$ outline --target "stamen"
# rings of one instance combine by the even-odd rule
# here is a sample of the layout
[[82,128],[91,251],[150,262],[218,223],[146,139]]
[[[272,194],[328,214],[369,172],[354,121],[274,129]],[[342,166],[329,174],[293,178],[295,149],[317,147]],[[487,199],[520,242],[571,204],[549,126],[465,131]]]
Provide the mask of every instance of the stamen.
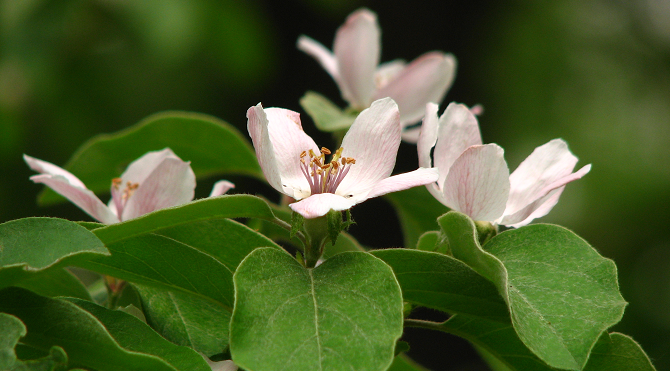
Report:
[[120,221],[126,204],[128,200],[139,187],[139,183],[132,183],[128,181],[122,191],[121,189],[122,183],[122,178],[114,178],[112,181],[111,191],[112,199],[114,205],[116,209],[117,215]]
[[[343,148],[340,147],[333,155],[329,162],[325,162],[325,156],[333,153],[325,147],[321,147],[319,156],[316,155],[313,150],[303,151],[300,155],[300,167],[303,174],[306,178],[310,187],[311,194],[328,193],[335,193],[339,185],[347,174],[351,166],[356,163],[354,159],[342,156]],[[309,154],[309,165],[306,158]]]

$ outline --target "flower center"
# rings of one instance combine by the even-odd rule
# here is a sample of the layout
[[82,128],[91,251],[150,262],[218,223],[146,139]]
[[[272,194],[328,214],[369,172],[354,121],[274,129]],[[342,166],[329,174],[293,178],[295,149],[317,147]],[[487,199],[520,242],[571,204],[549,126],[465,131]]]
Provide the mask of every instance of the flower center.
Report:
[[332,152],[323,146],[318,157],[313,150],[303,151],[300,155],[300,167],[310,186],[311,194],[334,193],[341,182],[347,174],[352,164],[355,164],[355,159],[341,156],[343,148],[339,148],[333,156],[329,163],[325,163],[325,155],[330,155]]
[[131,183],[130,181],[126,182],[126,186],[122,188],[123,184],[121,178],[114,178],[112,181],[111,193],[113,202],[115,206],[119,220],[121,221],[121,217],[123,213],[123,210],[128,200],[139,186],[139,183]]

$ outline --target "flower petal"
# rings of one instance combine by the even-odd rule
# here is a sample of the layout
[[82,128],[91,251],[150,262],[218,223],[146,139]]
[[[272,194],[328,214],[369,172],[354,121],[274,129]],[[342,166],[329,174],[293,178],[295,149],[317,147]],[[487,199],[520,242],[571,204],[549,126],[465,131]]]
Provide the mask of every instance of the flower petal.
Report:
[[64,177],[71,185],[86,189],[86,186],[75,176],[66,170],[51,163],[34,158],[30,156],[24,154],[23,156],[24,160],[28,165],[31,169],[41,174],[46,174],[56,176],[56,175]]
[[159,151],[154,151],[148,152],[136,160],[130,163],[121,176],[123,183],[129,182],[142,184],[152,171],[157,167],[167,158],[181,160],[170,148],[166,148]]
[[365,199],[381,196],[389,193],[403,190],[418,186],[427,185],[431,183],[435,183],[438,177],[438,173],[437,168],[419,168],[419,169],[406,173],[395,175],[382,180],[368,193]]
[[571,174],[578,160],[568,149],[567,143],[560,139],[555,139],[535,149],[518,167],[510,176],[511,189],[505,212],[506,217],[503,224],[516,224],[527,218],[531,213],[527,210],[514,218],[510,217],[517,213],[539,199],[544,197],[552,190],[568,183],[561,182],[563,178],[574,180]]
[[337,189],[336,193],[343,195],[355,195],[367,192],[383,179],[389,177],[395,165],[395,161],[400,141],[400,129],[398,108],[394,101],[388,97],[376,101],[367,109],[360,113],[346,134],[342,142],[343,156],[354,158],[356,163],[352,165],[347,175]]
[[[539,193],[539,197],[520,210],[510,215],[504,215],[499,224],[517,228],[528,224],[534,219],[547,215],[557,203],[566,185],[571,182],[581,178],[591,170],[590,164],[583,167],[579,170],[566,176],[547,186]],[[508,214],[506,209],[505,214]]]
[[68,179],[60,175],[52,175],[45,174],[29,177],[33,182],[45,184],[77,206],[96,220],[105,224],[119,223],[118,217],[90,190],[71,184]]
[[337,61],[334,54],[320,43],[302,34],[298,39],[297,45],[298,49],[315,58],[328,73],[337,81],[339,77],[338,66]]
[[123,221],[135,218],[154,211],[183,204],[192,200],[194,196],[194,191],[196,183],[195,176],[190,166],[190,162],[185,162],[179,159],[171,158],[166,158],[152,171],[146,176],[143,183],[140,183],[138,188],[129,197],[121,215],[121,220]]
[[215,183],[211,192],[209,196],[207,197],[214,197],[219,196],[225,194],[229,190],[236,187],[235,186],[235,185],[231,182],[224,180],[222,180]]
[[452,209],[466,214],[475,220],[488,221],[493,221],[500,217],[504,212],[510,187],[509,180],[509,171],[505,162],[503,149],[495,144],[473,146],[464,151],[453,164],[447,176],[443,187],[446,205]]
[[406,65],[406,61],[399,59],[383,63],[378,66],[375,72],[375,86],[377,90],[384,88],[388,83],[392,81],[402,72]]
[[298,200],[310,195],[310,189],[309,184],[300,167],[301,153],[312,150],[318,155],[319,149],[313,140],[303,131],[298,113],[293,111],[279,108],[267,108],[265,112],[269,121],[268,126],[269,135],[281,181],[281,185],[284,193]]
[[352,200],[342,196],[330,193],[324,193],[312,195],[296,203],[289,204],[289,207],[294,211],[299,213],[304,217],[309,219],[319,217],[324,215],[332,209],[338,211],[349,209],[357,203]]
[[429,102],[441,103],[455,76],[456,61],[453,55],[439,52],[430,52],[421,56],[408,65],[391,81],[384,87],[380,89],[373,95],[373,99],[389,97],[395,99],[399,107],[401,124],[405,126],[415,123],[420,120],[424,113],[425,104]]
[[333,50],[337,60],[339,72],[338,84],[343,97],[347,101],[356,109],[362,109],[367,107],[374,93],[374,83],[375,71],[379,63],[380,49],[380,31],[375,13],[365,9],[360,9],[349,16],[344,25],[339,28],[336,34]]
[[[419,166],[423,168],[431,168],[433,165],[432,156],[431,158],[432,152],[437,140],[438,130],[438,105],[434,103],[427,103],[422,125],[418,129],[420,130],[420,134],[416,142],[417,146]],[[442,178],[442,183],[439,183],[440,175],[435,182],[426,185],[427,188],[432,195],[439,201],[444,204],[445,202],[444,195],[441,189],[442,184],[446,176],[446,174],[440,178]]]
[[275,157],[275,151],[270,138],[268,127],[270,122],[260,102],[255,106],[250,107],[247,111],[247,128],[253,144],[259,164],[268,183],[278,191],[283,192],[280,173],[278,167],[277,161]]
[[434,157],[433,165],[439,169],[440,177],[438,180],[438,185],[442,186],[449,170],[454,162],[465,150],[471,146],[482,144],[478,123],[476,118],[468,108],[462,104],[450,103],[445,111],[439,120],[438,139],[434,151]]

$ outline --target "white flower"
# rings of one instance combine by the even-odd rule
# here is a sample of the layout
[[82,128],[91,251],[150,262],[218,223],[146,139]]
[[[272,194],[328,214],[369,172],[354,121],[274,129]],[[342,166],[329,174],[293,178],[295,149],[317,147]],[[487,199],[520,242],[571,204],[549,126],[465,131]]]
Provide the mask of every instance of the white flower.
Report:
[[426,112],[418,144],[419,166],[437,166],[439,173],[438,181],[427,186],[428,190],[442,203],[452,209],[466,214],[475,220],[486,221],[518,228],[529,223],[534,219],[546,215],[554,207],[567,184],[582,177],[590,171],[590,164],[573,173],[574,168],[578,160],[569,150],[566,143],[560,139],[555,139],[535,149],[510,176],[503,149],[495,144],[482,145],[476,116],[465,105],[451,103],[439,119],[437,115],[438,107],[433,103],[426,105]]
[[401,138],[401,130],[397,105],[391,98],[384,98],[372,103],[371,107],[360,113],[343,139],[342,145],[333,155],[329,164],[324,158],[331,152],[324,148],[319,149],[315,143],[302,129],[298,113],[286,109],[274,108],[263,109],[260,103],[247,111],[248,129],[261,167],[266,178],[273,188],[299,201],[288,206],[308,219],[325,215],[331,209],[338,211],[347,209],[367,199],[437,181],[437,169],[420,169],[407,173],[391,176]]
[[[429,102],[441,102],[454,79],[456,63],[453,55],[435,51],[424,54],[408,65],[404,61],[398,60],[379,65],[380,53],[380,30],[377,20],[376,14],[366,9],[359,9],[350,15],[342,26],[337,31],[332,52],[319,43],[306,36],[301,36],[298,40],[298,48],[315,58],[333,78],[339,87],[343,98],[355,109],[359,111],[370,106],[371,102],[389,96],[397,102],[400,112],[400,121],[404,128],[419,121],[423,115],[425,104]],[[403,132],[403,139],[415,142],[420,129],[416,128]]]
[[[40,173],[29,178],[36,183],[43,183],[72,202],[95,219],[104,224],[111,224],[134,218],[153,211],[183,204],[192,200],[194,196],[195,176],[190,166],[190,162],[184,162],[168,148],[158,151],[149,152],[130,164],[121,176],[112,180],[111,191],[112,198],[107,206],[75,176],[69,172],[53,164],[24,155],[24,159],[30,168]],[[225,181],[218,181],[209,197],[220,195],[235,187],[232,183]]]

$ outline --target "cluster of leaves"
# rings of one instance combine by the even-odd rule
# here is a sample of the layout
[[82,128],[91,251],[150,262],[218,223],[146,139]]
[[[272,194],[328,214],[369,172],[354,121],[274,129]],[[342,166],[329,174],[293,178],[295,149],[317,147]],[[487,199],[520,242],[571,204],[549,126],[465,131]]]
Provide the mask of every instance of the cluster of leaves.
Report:
[[[387,196],[398,212],[405,237],[405,248],[366,251],[346,232],[327,244],[323,264],[307,269],[281,246],[300,245],[290,229],[288,209],[244,193],[199,200],[113,225],[48,218],[27,218],[0,224],[0,370],[211,370],[218,361],[231,359],[244,370],[423,370],[402,353],[408,348],[398,341],[407,325],[455,334],[470,341],[494,370],[654,370],[648,358],[632,338],[607,330],[621,319],[626,304],[618,290],[616,267],[577,235],[559,226],[538,224],[506,231],[481,243],[480,228],[464,214],[450,212],[439,216],[440,205],[421,187]],[[253,151],[243,136],[228,124],[207,116],[173,112],[149,118],[134,127],[114,135],[96,137],[82,147],[65,168],[77,175],[92,191],[103,192],[127,163],[148,151],[168,147],[191,164],[196,175],[240,174],[263,179]],[[415,319],[407,308],[420,306],[438,310],[451,315],[443,324]],[[58,202],[57,195],[47,190],[39,197],[43,203]],[[85,286],[80,279],[88,271],[99,277]],[[103,282],[124,281],[106,291]]]

